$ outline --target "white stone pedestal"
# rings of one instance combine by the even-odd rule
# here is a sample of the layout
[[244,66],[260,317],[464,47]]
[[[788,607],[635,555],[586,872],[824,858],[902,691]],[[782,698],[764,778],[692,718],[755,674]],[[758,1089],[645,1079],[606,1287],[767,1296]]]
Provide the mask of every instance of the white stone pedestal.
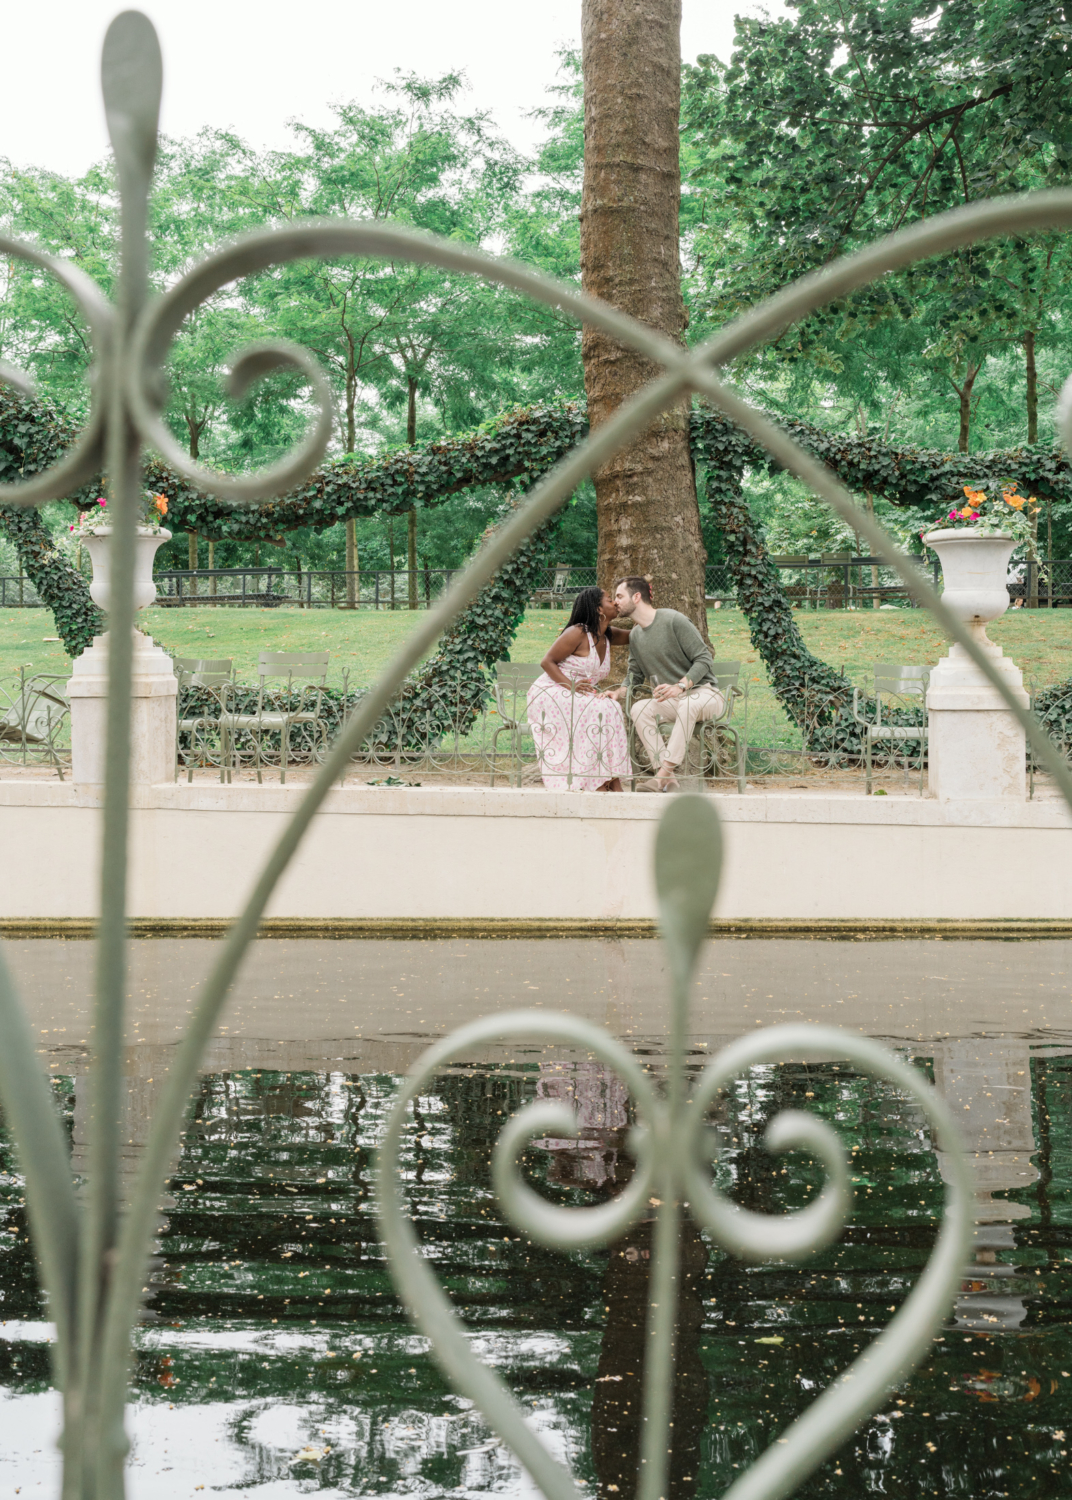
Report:
[[[133,787],[157,784],[173,779],[176,734],[177,682],[171,658],[148,637],[135,629],[131,709],[131,756],[130,779]],[[75,660],[67,691],[71,704],[73,782],[83,793],[103,795],[105,761],[109,634],[95,637],[92,646]]]
[[[929,715],[928,758],[930,792],[941,802],[1023,802],[1026,797],[1026,735],[1003,700],[959,645],[954,644],[931,674],[926,702]],[[923,540],[939,554],[944,575],[943,604],[970,630],[974,643],[989,657],[1022,706],[1029,706],[1020,671],[986,635],[986,624],[1004,614],[1009,606],[1006,570],[1017,540],[1013,534],[954,527],[933,529]]]
[[[1026,749],[1024,728],[1013,718],[1003,700],[959,645],[955,644],[931,673],[926,701],[929,716],[928,781],[930,792],[942,802],[1000,799],[1023,802],[1026,797]],[[996,665],[1025,708],[1029,702],[1020,671],[986,636],[984,626],[972,623],[976,641]]]

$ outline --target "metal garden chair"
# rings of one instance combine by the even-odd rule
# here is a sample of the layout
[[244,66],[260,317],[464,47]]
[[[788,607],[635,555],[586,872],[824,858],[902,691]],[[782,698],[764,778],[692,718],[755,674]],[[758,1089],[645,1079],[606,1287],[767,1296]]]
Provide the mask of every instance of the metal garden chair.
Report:
[[14,692],[0,686],[0,759],[9,759],[12,755],[26,765],[32,757],[42,759],[56,768],[59,780],[63,780],[63,764],[68,757],[59,746],[60,732],[69,715],[70,703],[60,688],[69,680],[66,676],[39,673],[28,676],[20,669]]
[[[280,737],[280,782],[285,785],[291,730],[296,726],[313,726],[314,740],[320,739],[320,752],[327,749],[327,726],[320,714],[330,653],[326,652],[303,653],[263,652],[258,657],[259,692],[256,711],[252,713],[224,712],[220,715],[221,754],[227,781],[231,780],[235,755],[235,738],[240,733],[247,733],[253,738],[256,749],[255,763],[258,783],[263,781],[263,738],[266,733],[278,733]],[[273,706],[267,682],[281,678],[286,678],[285,707]],[[291,701],[296,683],[300,686],[298,707],[291,707]]]
[[[739,686],[741,661],[714,661],[712,665],[717,687],[724,697],[724,708],[717,717],[697,722],[693,739],[699,741],[701,775],[708,766],[712,775],[718,775],[720,736],[732,740],[737,772],[738,792],[743,795],[746,788],[747,737],[745,724],[730,723],[737,702],[747,696]],[[635,698],[630,688],[625,701],[626,726],[631,758],[635,769],[635,777],[649,774],[639,753],[636,727],[630,711]],[[659,731],[664,740],[669,738],[672,723],[665,720],[658,723]]]
[[717,686],[724,699],[723,712],[715,718],[701,721],[698,727],[702,742],[710,739],[709,758],[712,774],[717,775],[719,766],[721,742],[728,740],[732,743],[737,777],[738,791],[742,796],[746,790],[747,746],[747,723],[730,723],[737,701],[746,699],[746,692],[739,687],[741,661],[713,661],[713,668]]
[[[863,731],[866,794],[871,796],[873,749],[876,743],[884,741],[905,746],[913,741],[919,743],[919,791],[923,793],[923,773],[928,730],[925,716],[920,724],[896,724],[891,721],[891,714],[918,706],[923,707],[931,668],[921,665],[879,664],[874,667],[874,694],[876,709],[874,721],[860,714],[859,689],[853,689],[853,718]],[[905,786],[908,781],[908,755],[904,759]],[[884,702],[887,719],[883,722]]]
[[[184,756],[188,775],[188,782],[192,782],[194,765],[197,760],[197,744],[200,736],[202,758],[211,765],[213,755],[207,744],[207,737],[213,730],[219,735],[219,723],[223,696],[218,700],[221,709],[214,714],[207,712],[180,717],[177,723],[174,778],[178,779],[180,754]],[[186,688],[199,687],[215,693],[231,682],[233,664],[232,659],[196,659],[179,657],[174,660],[180,695]],[[185,752],[179,742],[183,734],[189,735],[189,747]],[[224,780],[224,759],[221,742],[220,765],[220,780]]]
[[496,664],[494,691],[497,712],[502,721],[492,734],[491,759],[491,786],[495,781],[499,737],[504,733],[509,736],[512,758],[516,766],[516,784],[520,786],[522,773],[520,762],[523,736],[531,734],[528,718],[527,691],[543,671],[538,665],[500,662]]
[[533,596],[533,603],[553,607],[564,607],[569,596],[567,592],[572,570],[572,566],[563,564],[555,567],[552,585],[548,588],[537,590]]

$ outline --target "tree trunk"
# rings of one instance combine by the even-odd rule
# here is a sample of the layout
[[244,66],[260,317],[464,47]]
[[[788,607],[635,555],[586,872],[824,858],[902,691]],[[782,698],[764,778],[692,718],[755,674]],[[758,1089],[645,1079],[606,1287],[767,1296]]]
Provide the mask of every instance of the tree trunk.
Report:
[[[192,531],[188,536],[188,567],[196,575],[190,580],[189,591],[195,595],[199,592],[196,571],[198,567],[198,534]],[[196,461],[199,457],[199,440],[202,425],[188,411],[186,417],[189,439],[189,450],[191,458]]]
[[[215,567],[215,544],[214,540],[209,540],[208,545],[208,566],[210,571],[213,571]],[[210,580],[209,591],[214,597],[217,593],[217,581],[214,575]]]
[[348,607],[355,608],[359,598],[358,575],[358,556],[355,518],[351,517],[345,523],[346,548],[345,557],[346,581],[346,601]]
[[390,564],[390,610],[395,611],[395,550],[393,517],[388,519],[388,540]]
[[[408,513],[408,606],[411,611],[419,608],[417,569],[417,512],[414,506]],[[417,413],[416,400],[417,390],[416,379],[411,375],[407,375],[407,444],[412,447],[416,442],[416,421]]]
[[1026,378],[1026,395],[1028,444],[1036,444],[1038,436],[1038,392],[1037,371],[1035,354],[1036,334],[1034,330],[1030,330],[1024,336],[1023,342],[1025,354]]
[[[686,319],[680,284],[679,217],[680,0],[583,0],[584,176],[580,222],[582,289],[597,296],[682,343]],[[687,396],[596,473],[599,578],[606,589],[627,573],[652,577],[655,605],[676,608],[693,620],[706,638],[705,563],[688,432],[690,400]],[[628,397],[662,372],[660,367],[586,326],[581,341],[591,428],[609,419]]]
[[346,436],[347,453],[352,453],[355,447],[356,439],[355,416],[356,394],[356,377],[354,373],[348,370],[346,378],[345,400]]
[[416,507],[409,509],[407,518],[408,526],[407,544],[408,548],[408,606],[411,611],[419,608],[417,561],[417,548],[418,536]]
[[[871,575],[871,586],[873,591],[871,597],[871,610],[877,610],[881,608],[880,596],[878,590],[880,581],[879,570],[877,564],[872,564],[870,569]],[[866,494],[866,508],[870,516],[874,519],[874,496],[869,490]]]
[[959,387],[954,386],[959,398],[960,430],[958,442],[959,452],[969,453],[971,409],[971,395],[975,380],[982,366],[968,365],[964,384]]

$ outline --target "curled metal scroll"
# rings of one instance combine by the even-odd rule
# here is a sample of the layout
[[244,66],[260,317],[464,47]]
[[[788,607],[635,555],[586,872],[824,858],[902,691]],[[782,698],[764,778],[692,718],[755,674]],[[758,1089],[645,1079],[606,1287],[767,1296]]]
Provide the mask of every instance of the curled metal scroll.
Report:
[[389,1267],[401,1296],[455,1387],[471,1398],[550,1500],[580,1500],[573,1476],[542,1446],[504,1382],[476,1358],[420,1247],[407,1213],[403,1157],[410,1107],[443,1067],[493,1042],[539,1041],[579,1048],[608,1065],[631,1090],[638,1122],[629,1138],[638,1169],[620,1196],[592,1208],[559,1208],[543,1200],[520,1178],[520,1154],[538,1134],[579,1135],[575,1113],[561,1102],[537,1101],[518,1111],[504,1126],[493,1155],[493,1181],[506,1221],[538,1244],[565,1249],[606,1245],[657,1206],[657,1224],[649,1301],[649,1350],[644,1385],[641,1500],[657,1500],[666,1490],[672,1373],[678,1217],[686,1208],[724,1250],[753,1260],[802,1259],[837,1239],[852,1202],[850,1165],[837,1135],[825,1122],[800,1110],[784,1111],[770,1122],[762,1144],[771,1152],[808,1151],[821,1160],[826,1180],[816,1202],[779,1218],[745,1211],[713,1187],[710,1166],[717,1147],[704,1119],[719,1092],[754,1065],[808,1056],[845,1059],[859,1071],[893,1085],[918,1103],[951,1164],[938,1239],[924,1272],[897,1314],[869,1347],[727,1492],[726,1500],[778,1500],[795,1489],[916,1366],[956,1297],[974,1223],[974,1194],[952,1117],[938,1094],[921,1073],[873,1041],[831,1027],[792,1025],[763,1030],[729,1045],[704,1068],[688,1097],[682,1088],[689,985],[719,881],[720,841],[717,816],[708,799],[681,796],[667,811],[659,826],[655,864],[661,923],[673,977],[666,1094],[660,1097],[636,1058],[600,1027],[572,1016],[520,1011],[475,1021],[428,1050],[411,1069],[393,1104],[379,1154],[377,1196]]
[[[104,456],[103,440],[104,416],[101,394],[101,367],[108,356],[114,324],[114,311],[94,281],[72,263],[47,254],[32,245],[0,234],[0,255],[9,255],[42,268],[55,277],[72,297],[88,324],[96,358],[89,375],[91,391],[91,409],[88,422],[73,448],[56,464],[39,474],[17,484],[0,484],[0,504],[22,506],[37,505],[66,496],[78,489],[100,471]],[[7,384],[27,395],[34,395],[34,383],[28,373],[0,362],[0,383]]]

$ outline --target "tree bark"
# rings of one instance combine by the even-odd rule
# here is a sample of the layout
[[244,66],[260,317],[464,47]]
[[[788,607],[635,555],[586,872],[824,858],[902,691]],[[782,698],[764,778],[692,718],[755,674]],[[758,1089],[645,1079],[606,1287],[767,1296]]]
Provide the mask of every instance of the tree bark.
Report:
[[[188,537],[188,569],[196,575],[190,580],[189,587],[190,592],[196,595],[199,591],[196,573],[198,566],[198,532],[189,532]],[[201,432],[201,425],[187,412],[186,416],[189,438],[189,450],[191,458],[196,461],[199,457],[199,440]]]
[[358,564],[358,555],[355,518],[349,517],[345,524],[346,549],[345,554],[346,584],[346,596],[347,606],[352,608],[356,607],[359,595]]
[[1038,386],[1036,360],[1036,334],[1033,329],[1024,334],[1023,342],[1025,354],[1026,380],[1026,406],[1027,410],[1028,444],[1036,444],[1038,436]]
[[[419,607],[417,569],[417,516],[416,507],[411,507],[407,517],[408,573],[408,606],[410,610],[415,610]],[[416,444],[416,431],[417,409],[416,403],[417,389],[416,379],[411,375],[407,375],[407,444],[412,447]]]
[[356,371],[353,364],[352,348],[348,360],[345,384],[345,403],[346,445],[348,453],[353,453],[356,441],[356,422],[355,418],[356,396]]
[[969,453],[971,410],[971,397],[974,383],[982,367],[982,363],[978,365],[967,365],[964,383],[960,387],[949,377],[950,383],[958,396],[960,424],[958,443],[959,452]]
[[[584,176],[580,222],[582,288],[682,343],[687,319],[680,284],[679,229],[680,0],[583,0]],[[656,605],[675,608],[689,616],[707,639],[705,563],[688,432],[690,397],[685,397],[594,475],[597,501],[599,579],[607,589],[627,573],[651,577]],[[662,372],[659,366],[585,326],[581,344],[591,428],[608,420],[627,398]]]
[[395,554],[394,531],[394,518],[390,517],[387,524],[390,565],[390,608],[393,612],[395,608]]

